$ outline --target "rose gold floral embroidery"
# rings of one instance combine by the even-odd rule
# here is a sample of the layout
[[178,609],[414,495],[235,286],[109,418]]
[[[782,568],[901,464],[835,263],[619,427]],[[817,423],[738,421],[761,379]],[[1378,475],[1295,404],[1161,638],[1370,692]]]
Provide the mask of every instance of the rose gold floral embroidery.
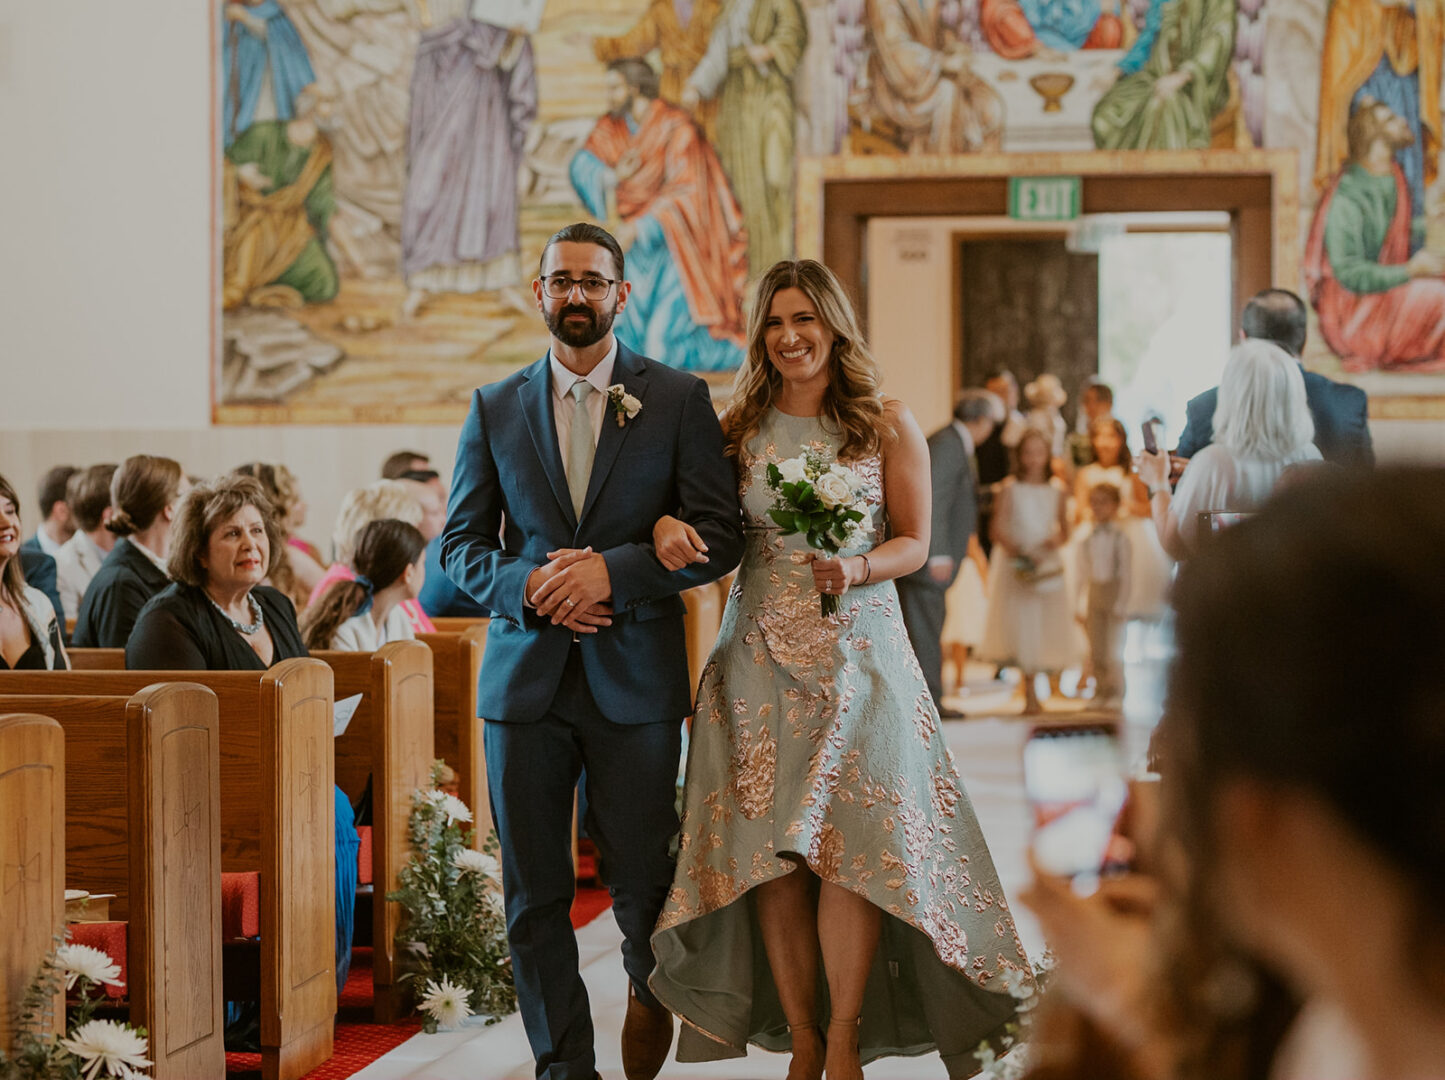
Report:
[[751,723],[745,720],[737,724],[734,731],[734,746],[730,768],[735,799],[739,809],[746,819],[755,820],[771,810],[774,794],[777,757],[777,743],[770,729],[762,724],[754,735]]
[[809,860],[820,876],[826,880],[838,880],[840,873],[842,860],[845,849],[845,840],[841,832],[826,822],[814,836],[808,855]]

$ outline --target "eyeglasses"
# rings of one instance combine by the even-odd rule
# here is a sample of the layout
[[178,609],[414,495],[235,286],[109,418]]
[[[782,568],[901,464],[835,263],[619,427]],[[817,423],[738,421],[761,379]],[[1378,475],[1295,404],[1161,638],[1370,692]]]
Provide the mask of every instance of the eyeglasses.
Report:
[[564,274],[557,274],[544,279],[544,290],[551,299],[567,299],[575,287],[580,287],[583,297],[591,301],[599,301],[606,298],[614,284],[620,284],[620,280],[603,278],[599,276],[589,275],[576,279]]

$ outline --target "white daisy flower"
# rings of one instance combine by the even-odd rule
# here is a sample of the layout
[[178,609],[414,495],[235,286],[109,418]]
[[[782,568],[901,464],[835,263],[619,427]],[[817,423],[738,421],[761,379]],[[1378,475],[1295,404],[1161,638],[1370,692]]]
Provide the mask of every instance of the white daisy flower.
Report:
[[82,1075],[88,1080],[94,1080],[101,1075],[116,1077],[126,1080],[136,1080],[143,1075],[140,1071],[154,1064],[145,1058],[148,1047],[148,1039],[129,1026],[108,1020],[92,1020],[81,1026],[68,1038],[60,1040],[61,1046],[83,1062]]
[[463,801],[451,794],[438,791],[432,795],[433,804],[447,817],[447,824],[459,822],[468,823],[473,820],[472,812]]
[[472,873],[494,880],[500,880],[500,869],[498,861],[491,855],[468,848],[464,848],[458,851],[454,857],[453,861],[458,870],[464,873]]
[[88,946],[77,944],[63,944],[56,951],[56,966],[64,971],[66,988],[71,990],[79,979],[84,978],[97,985],[106,984],[122,988],[124,984],[120,977],[120,968],[105,951]]
[[445,977],[439,982],[428,980],[419,1007],[431,1016],[442,1030],[453,1029],[472,1014],[469,1005],[470,991],[451,982],[449,978]]

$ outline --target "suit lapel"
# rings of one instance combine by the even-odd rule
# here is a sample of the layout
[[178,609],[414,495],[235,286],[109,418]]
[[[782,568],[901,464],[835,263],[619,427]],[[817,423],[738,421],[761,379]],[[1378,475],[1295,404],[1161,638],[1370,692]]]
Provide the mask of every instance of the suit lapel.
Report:
[[518,399],[538,457],[559,506],[566,519],[575,530],[577,524],[558,444],[552,392],[549,358],[545,356],[533,368],[528,379],[518,389]]
[[[587,519],[631,429],[641,418],[641,414],[632,419],[625,419],[622,426],[618,426],[615,412],[608,401],[604,406],[602,427],[580,521]],[[614,368],[613,383],[622,385],[628,393],[643,402],[648,384],[641,372],[640,358],[619,342],[617,358]]]

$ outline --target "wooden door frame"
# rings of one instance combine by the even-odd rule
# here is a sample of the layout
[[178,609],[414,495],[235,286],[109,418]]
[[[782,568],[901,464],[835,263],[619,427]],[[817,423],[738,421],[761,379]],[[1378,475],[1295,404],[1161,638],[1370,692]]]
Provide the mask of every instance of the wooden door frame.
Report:
[[1234,318],[1251,295],[1270,286],[1299,289],[1300,273],[1298,165],[1296,151],[1285,149],[1095,152],[805,158],[799,161],[795,241],[799,256],[817,258],[829,265],[856,299],[860,318],[867,320],[866,229],[873,217],[997,217],[1007,215],[1008,177],[1066,175],[1081,176],[1083,214],[1185,211],[1225,211],[1231,215]]

